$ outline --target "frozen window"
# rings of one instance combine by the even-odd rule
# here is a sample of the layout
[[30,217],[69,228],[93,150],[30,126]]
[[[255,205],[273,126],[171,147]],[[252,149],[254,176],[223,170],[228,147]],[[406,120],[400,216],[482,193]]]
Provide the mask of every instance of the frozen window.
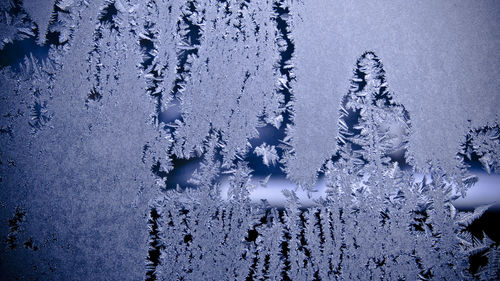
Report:
[[500,279],[498,222],[500,205],[499,172],[500,133],[499,128],[499,6],[493,1],[422,1],[415,3],[399,0],[388,3],[370,1],[222,0],[67,0],[49,1],[10,0],[0,3],[0,270],[4,279],[97,280],[491,280]]

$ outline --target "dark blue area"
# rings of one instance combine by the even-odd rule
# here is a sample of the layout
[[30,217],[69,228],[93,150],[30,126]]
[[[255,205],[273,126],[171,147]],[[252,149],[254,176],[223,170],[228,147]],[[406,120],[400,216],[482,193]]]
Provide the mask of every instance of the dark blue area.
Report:
[[110,2],[102,11],[99,19],[100,21],[103,25],[108,26],[112,29],[118,31],[118,27],[114,21],[114,17],[118,14],[118,10],[116,8],[114,4],[114,2]]
[[[15,70],[19,71],[19,65],[23,62],[25,57],[30,55],[30,52],[33,56],[33,57],[40,61],[47,59],[50,47],[53,46],[59,46],[64,44],[67,42],[59,42],[59,31],[54,31],[49,29],[46,35],[46,41],[44,45],[37,44],[37,38],[39,31],[37,27],[34,30],[35,36],[30,36],[21,40],[16,40],[6,44],[4,46],[0,51],[0,68],[10,66]],[[25,13],[22,7],[22,1],[14,0],[13,5],[9,12],[10,15],[15,16],[23,15]],[[67,13],[66,11],[62,11],[58,6],[54,4],[54,12],[50,24],[57,22],[58,18],[58,13]],[[29,22],[31,20],[25,19],[24,20]]]
[[[278,163],[275,165],[270,164],[270,167],[264,165],[262,157],[258,156],[254,153],[254,149],[264,143],[276,146],[280,145],[280,140],[284,139],[285,135],[283,124],[278,131],[273,125],[267,125],[264,127],[257,129],[259,133],[259,137],[252,139],[249,141],[252,147],[250,151],[246,154],[245,160],[248,161],[249,167],[254,171],[252,175],[260,176],[264,177],[271,174],[275,177],[285,177],[286,175],[282,169],[282,164]],[[277,147],[278,153],[282,151]]]
[[164,129],[168,129],[168,124],[172,124],[173,123],[177,120],[182,120],[181,110],[180,103],[178,100],[174,100],[170,103],[169,103],[168,107],[166,110],[160,111],[158,118],[159,123],[161,123],[165,124]]
[[[148,68],[153,62],[154,58],[151,52],[154,48],[154,44],[151,40],[143,38],[139,42],[143,55],[144,53],[145,58],[143,62],[141,64],[143,68],[144,69],[148,69]],[[150,34],[149,32],[148,36],[152,36],[151,32]]]
[[36,38],[31,37],[25,39],[12,42],[11,43],[5,44],[4,48],[0,50],[0,68],[11,66],[15,69],[19,70],[19,65],[23,62],[25,57],[31,53],[34,57],[40,60],[47,59],[50,46],[48,45],[39,46],[36,42]]
[[175,189],[178,185],[183,188],[190,187],[194,187],[189,181],[191,177],[195,170],[199,167],[202,160],[201,158],[194,158],[186,159],[178,158],[174,155],[172,155],[172,164],[174,168],[173,170],[169,172],[166,176],[166,189]]

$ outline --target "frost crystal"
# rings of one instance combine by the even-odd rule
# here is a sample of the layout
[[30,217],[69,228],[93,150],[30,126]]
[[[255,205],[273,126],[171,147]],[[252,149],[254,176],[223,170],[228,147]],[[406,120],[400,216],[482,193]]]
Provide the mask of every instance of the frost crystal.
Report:
[[[457,209],[457,197],[466,196],[478,180],[500,171],[500,134],[498,109],[499,75],[498,58],[499,6],[491,1],[421,1],[417,4],[399,0],[386,4],[371,1],[211,0],[48,0],[0,1],[0,221],[0,271],[2,280],[394,280],[500,280],[500,256],[498,235],[487,226],[476,232],[477,225],[494,215],[498,204],[474,205],[471,210]],[[276,202],[273,194],[280,194],[282,201]]]
[[277,82],[277,73],[274,65],[279,57],[275,45],[277,31],[272,19],[274,15],[271,1],[256,2],[256,1],[237,3],[214,1],[205,1],[196,11],[201,31],[200,46],[196,56],[188,58],[190,76],[187,81],[180,96],[183,120],[175,132],[177,142],[175,150],[178,156],[189,158],[203,151],[203,139],[213,130],[220,132],[225,166],[230,166],[237,154],[244,154],[247,150],[248,139],[258,136],[256,128],[261,124],[260,118],[263,113],[265,119],[274,119],[281,111],[280,107],[281,97],[274,89]]
[[255,147],[254,153],[258,156],[262,156],[263,163],[267,166],[273,165],[274,166],[279,159],[276,149],[274,145],[268,145],[264,142],[262,145],[256,148]]

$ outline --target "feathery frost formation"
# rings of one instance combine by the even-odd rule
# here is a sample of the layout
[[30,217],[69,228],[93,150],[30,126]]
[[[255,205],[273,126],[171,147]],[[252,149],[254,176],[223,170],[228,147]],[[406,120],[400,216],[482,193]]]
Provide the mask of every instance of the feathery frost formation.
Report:
[[[489,173],[499,171],[500,132],[495,119],[479,125],[474,120],[455,142],[461,143],[451,160],[444,154],[431,157],[418,153],[425,148],[414,146],[420,138],[421,112],[389,86],[390,74],[397,66],[381,52],[364,51],[348,57],[352,77],[334,86],[339,77],[322,78],[337,73],[337,62],[331,52],[349,45],[313,44],[307,39],[316,33],[310,16],[321,17],[326,12],[304,1],[274,0],[96,0],[23,1],[15,0],[0,3],[0,219],[0,271],[5,279],[80,280],[492,280],[500,278],[498,241],[470,232],[470,228],[491,206],[481,206],[470,212],[457,210],[452,203],[478,180],[467,170],[478,163]],[[265,201],[253,202],[250,196],[255,189],[256,165],[266,177],[259,182],[263,186],[275,181],[279,170],[295,185],[312,194],[319,176],[327,191],[309,207],[304,207],[295,191],[283,189],[286,201],[282,210]],[[185,183],[174,181],[182,169],[189,170]],[[472,266],[468,261],[477,258],[486,260],[481,266]],[[326,40],[333,36],[324,28],[317,32]],[[276,140],[266,138],[265,131],[280,137]],[[417,171],[426,173],[422,180],[417,180]],[[18,53],[27,46],[31,51]]]

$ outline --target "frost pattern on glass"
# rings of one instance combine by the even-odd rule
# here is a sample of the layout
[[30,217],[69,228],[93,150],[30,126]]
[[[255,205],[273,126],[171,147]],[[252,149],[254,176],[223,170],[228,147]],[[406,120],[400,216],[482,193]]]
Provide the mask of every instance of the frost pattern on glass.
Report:
[[[171,275],[186,280],[212,279],[221,280],[243,280],[247,278],[282,280],[358,280],[362,279],[459,280],[472,278],[468,270],[467,258],[471,255],[484,251],[489,256],[498,255],[495,243],[485,235],[483,239],[474,238],[465,229],[491,206],[481,207],[470,213],[458,212],[451,203],[453,192],[445,173],[438,169],[433,169],[430,177],[418,182],[407,172],[400,170],[397,166],[381,168],[370,181],[359,185],[359,177],[349,169],[354,167],[353,159],[343,159],[328,166],[328,195],[311,208],[301,209],[294,191],[284,192],[288,200],[284,211],[248,203],[245,193],[248,172],[239,168],[231,179],[231,193],[236,194],[226,201],[221,200],[217,190],[205,188],[168,192],[157,208],[161,211],[160,227],[165,243],[161,251],[161,261],[156,269],[157,278],[168,279]],[[495,264],[497,260],[491,259],[492,263],[480,270],[477,276],[489,271],[498,274]]]
[[37,1],[35,0],[23,0],[23,7],[26,11],[30,18],[35,22],[37,29],[38,36],[37,41],[40,45],[41,44],[45,43],[49,25],[53,15],[54,6],[56,1],[52,0]]
[[[213,153],[207,154],[204,163],[196,175],[198,188],[167,192],[156,208],[163,211],[159,223],[168,242],[161,251],[161,261],[156,268],[158,277],[178,276],[186,280],[212,279],[223,280],[263,279],[286,280],[427,280],[454,280],[484,278],[485,274],[498,275],[495,256],[498,250],[495,242],[485,235],[481,238],[472,235],[467,228],[492,206],[480,206],[472,212],[460,212],[451,204],[457,197],[454,169],[449,173],[437,166],[432,166],[421,181],[416,180],[411,169],[401,170],[397,162],[391,160],[390,155],[396,150],[405,149],[410,128],[408,115],[403,106],[394,102],[388,88],[382,64],[374,52],[366,52],[358,59],[348,95],[344,98],[340,117],[339,156],[326,164],[324,169],[327,180],[326,196],[316,201],[313,207],[302,208],[295,191],[283,190],[287,200],[284,211],[273,208],[266,203],[252,204],[247,198],[252,187],[250,173],[244,164],[229,172],[229,183],[217,183],[215,173],[206,174],[207,181],[199,180],[201,174],[221,168]],[[469,271],[468,259],[479,252],[491,257],[487,265],[474,272]],[[221,184],[229,184],[228,200],[221,200],[219,189]],[[233,233],[235,215],[238,222],[238,236],[228,240],[229,233]],[[208,144],[209,151],[217,151],[212,139]],[[258,151],[269,151],[269,146],[263,144]],[[488,133],[490,141],[495,140],[495,133]],[[238,246],[233,245],[234,239],[240,240]],[[236,256],[228,258],[228,251]]]
[[276,149],[274,145],[268,145],[264,143],[260,146],[255,148],[254,151],[255,154],[262,157],[262,161],[266,166],[275,165],[279,159]]
[[408,114],[404,106],[395,103],[393,99],[393,93],[389,92],[382,63],[373,52],[367,52],[358,59],[348,94],[344,96],[340,111],[338,140],[341,147],[346,146],[357,159],[356,164],[363,166],[369,164],[382,165],[391,162],[390,156],[401,156],[406,149],[410,130],[410,122]]
[[[332,113],[337,111],[341,98],[348,89],[345,83],[350,77],[353,61],[366,50],[372,50],[383,59],[388,80],[391,84],[391,89],[396,93],[395,102],[403,104],[411,117],[413,133],[409,137],[410,146],[408,151],[413,157],[419,171],[427,169],[429,160],[438,161],[450,170],[458,164],[453,161],[462,142],[461,138],[471,129],[487,126],[492,126],[500,120],[497,108],[500,103],[498,93],[500,86],[498,80],[488,78],[499,76],[497,45],[500,34],[497,17],[500,6],[493,1],[487,1],[479,5],[470,0],[457,3],[426,1],[410,5],[405,1],[396,1],[388,7],[372,1],[355,2],[315,0],[305,2],[300,7],[295,31],[297,84],[294,88],[296,102],[295,123],[297,129],[305,132],[297,141],[295,153],[299,163],[288,163],[300,167],[294,168],[294,178],[301,177],[302,181],[309,182],[335,148],[333,142],[336,130],[336,120],[329,119]],[[320,147],[309,154],[306,147]],[[473,19],[474,24],[467,23],[464,18]]]
[[478,159],[482,166],[488,173],[494,172],[498,173],[500,169],[500,128],[499,125],[491,127],[487,126],[482,128],[471,130],[466,137],[466,141],[462,146],[461,153],[465,161],[470,161],[474,159]]
[[256,128],[274,120],[282,111],[281,104],[282,98],[275,88],[278,81],[278,74],[275,66],[278,59],[276,44],[277,29],[272,20],[273,16],[272,1],[254,2],[238,2],[203,1],[192,16],[196,18],[195,22],[201,26],[200,46],[196,55],[187,59],[190,75],[180,94],[183,121],[177,122],[174,135],[177,142],[174,147],[174,152],[177,156],[187,158],[202,154],[204,150],[204,140],[212,130],[220,134],[224,166],[231,167],[233,161],[239,155],[244,155],[248,149],[248,139],[259,136]]
[[[2,90],[0,149],[1,153],[1,189],[2,219],[1,236],[16,237],[15,248],[2,251],[1,277],[13,280],[22,276],[27,279],[76,280],[92,279],[137,280],[144,278],[148,236],[146,215],[149,210],[148,202],[158,194],[150,165],[142,163],[144,145],[158,138],[159,132],[152,124],[150,115],[154,113],[154,103],[146,91],[146,80],[139,66],[143,57],[137,36],[143,15],[129,3],[97,2],[74,1],[63,8],[57,8],[56,19],[49,29],[64,30],[57,43],[35,49],[32,55],[28,55],[20,67],[15,65],[2,68]],[[16,208],[24,213],[15,230],[5,227],[14,216]],[[116,11],[110,18],[105,18],[109,9]],[[47,49],[45,58],[39,53]],[[160,146],[168,148],[168,140]]]
[[[498,6],[491,1],[446,3],[433,1],[411,4],[400,0],[385,6],[372,1],[208,0],[64,0],[54,1],[14,0],[0,2],[0,214],[0,271],[4,279],[91,280],[490,280],[500,279],[499,241],[473,229],[497,204],[480,205],[473,210],[456,210],[454,202],[478,182],[475,170],[498,173],[500,144],[498,104],[498,37]],[[283,189],[283,208],[271,204],[271,196],[255,199],[256,191]],[[185,180],[176,179],[185,168]]]
[[19,8],[19,3],[15,3],[12,1],[3,1],[0,5],[0,48],[4,48],[6,44],[11,43],[17,40],[25,39],[35,35],[34,29],[36,28],[32,21],[29,20],[27,13]]
[[337,115],[339,100],[334,94],[331,77],[327,77],[335,62],[324,59],[329,56],[330,49],[321,43],[309,41],[307,37],[316,32],[302,15],[305,4],[301,2],[292,2],[290,7],[293,20],[290,24],[293,36],[291,36],[296,51],[291,62],[293,69],[294,79],[292,83],[293,107],[293,125],[287,128],[287,143],[292,147],[285,156],[287,178],[306,189],[311,189],[317,178],[318,173],[322,166],[336,152],[336,137],[338,117]]

